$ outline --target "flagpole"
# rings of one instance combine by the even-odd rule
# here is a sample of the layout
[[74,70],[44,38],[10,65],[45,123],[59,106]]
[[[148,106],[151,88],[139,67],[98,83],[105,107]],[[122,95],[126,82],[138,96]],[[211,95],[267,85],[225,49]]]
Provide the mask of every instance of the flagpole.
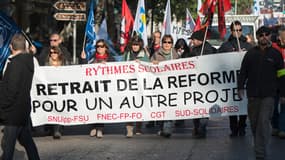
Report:
[[238,46],[239,51],[238,49],[239,53],[241,50],[240,42],[238,36],[237,32],[235,32]]
[[21,32],[24,36],[26,40],[27,40],[30,45],[33,45],[31,40],[27,34],[22,30],[21,31]]
[[237,15],[237,0],[235,0],[235,15]]
[[84,34],[84,39],[82,49],[83,52],[85,46],[86,40],[86,31]]
[[203,55],[204,47],[207,35],[208,30],[208,26],[207,25],[205,33],[202,47],[201,51],[201,55],[200,53],[201,57]]

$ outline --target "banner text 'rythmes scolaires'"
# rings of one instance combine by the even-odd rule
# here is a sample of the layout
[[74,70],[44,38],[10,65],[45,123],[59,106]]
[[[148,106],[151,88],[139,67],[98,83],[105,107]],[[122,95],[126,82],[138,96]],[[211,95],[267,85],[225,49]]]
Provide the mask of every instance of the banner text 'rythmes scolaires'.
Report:
[[[158,65],[144,62],[118,62],[102,64],[94,64],[57,67],[40,67],[36,70],[31,93],[32,97],[32,116],[41,121],[40,123],[48,123],[60,116],[63,122],[58,123],[80,124],[82,122],[73,120],[85,119],[89,118],[85,123],[103,122],[108,123],[114,122],[137,121],[177,119],[183,119],[214,116],[233,115],[244,113],[247,110],[242,105],[246,102],[238,98],[238,92],[236,86],[240,62],[243,54],[231,53],[227,54],[218,54],[214,56],[206,56],[162,62]],[[37,117],[40,113],[44,117]]]
[[171,64],[166,64],[162,66],[149,65],[137,64],[138,66],[133,65],[135,64],[125,64],[117,66],[113,66],[99,65],[94,66],[86,67],[85,71],[87,76],[107,75],[116,74],[131,73],[131,74],[136,72],[140,73],[147,72],[157,73],[162,72],[174,71],[178,71],[185,70],[194,69],[195,67],[194,61],[185,61],[183,62],[179,62]]

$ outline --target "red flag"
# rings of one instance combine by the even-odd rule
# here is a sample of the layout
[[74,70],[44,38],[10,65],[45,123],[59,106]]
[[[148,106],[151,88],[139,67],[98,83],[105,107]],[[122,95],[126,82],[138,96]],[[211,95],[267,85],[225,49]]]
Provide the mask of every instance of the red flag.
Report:
[[206,0],[202,5],[200,11],[204,16],[205,14],[205,16],[203,20],[201,28],[204,28],[208,26],[211,26],[213,18],[213,16],[215,11],[216,1],[218,0]]
[[121,44],[120,49],[121,53],[123,53],[127,45],[130,38],[130,31],[132,30],[134,22],[134,20],[131,13],[129,8],[126,2],[126,0],[123,0],[122,3],[122,12],[121,17],[122,15],[121,32],[121,37],[120,42]]
[[195,32],[201,29],[201,22],[199,14],[196,20],[196,24],[194,28],[193,32]]
[[232,6],[231,5],[231,1],[229,0],[223,0],[224,11],[226,12],[230,10],[231,10]]
[[231,4],[230,0],[218,0],[218,29],[220,33],[220,38],[223,39],[226,33],[225,15],[225,12],[230,10],[231,8]]
[[205,0],[205,1],[202,5],[199,11],[201,13],[204,15],[210,14],[208,13],[210,12],[214,13],[215,11],[216,0]]

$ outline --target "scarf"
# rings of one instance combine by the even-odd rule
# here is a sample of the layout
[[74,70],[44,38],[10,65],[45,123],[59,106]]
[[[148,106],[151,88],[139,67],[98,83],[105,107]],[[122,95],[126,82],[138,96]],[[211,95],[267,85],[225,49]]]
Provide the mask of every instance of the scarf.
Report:
[[95,55],[95,59],[101,61],[107,61],[108,57],[108,54],[107,53],[103,54],[96,53]]

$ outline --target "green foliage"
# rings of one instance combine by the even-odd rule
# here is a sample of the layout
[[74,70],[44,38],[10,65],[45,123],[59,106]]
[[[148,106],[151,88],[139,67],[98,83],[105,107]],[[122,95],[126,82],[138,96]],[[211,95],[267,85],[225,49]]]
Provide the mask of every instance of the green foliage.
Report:
[[[186,12],[186,8],[188,8],[192,15],[195,15],[195,11],[197,7],[194,6],[197,6],[192,4],[197,3],[197,0],[171,0],[171,6],[172,18],[176,17],[178,20],[185,19]],[[168,0],[146,0],[147,7],[152,10],[153,16],[155,22],[161,22],[163,21],[164,13],[167,1]]]
[[[185,20],[186,8],[188,8],[193,18],[197,18],[197,0],[171,0],[171,7],[172,17],[176,17],[178,21],[179,20]],[[145,0],[146,6],[147,9],[151,9],[152,10],[154,15],[153,17],[155,22],[162,22],[163,20],[165,7],[167,2],[167,0]],[[252,5],[253,5],[253,0],[237,0],[237,14],[250,14]],[[235,4],[235,0],[231,0],[233,11],[234,11]],[[202,0],[203,4],[204,0]]]

